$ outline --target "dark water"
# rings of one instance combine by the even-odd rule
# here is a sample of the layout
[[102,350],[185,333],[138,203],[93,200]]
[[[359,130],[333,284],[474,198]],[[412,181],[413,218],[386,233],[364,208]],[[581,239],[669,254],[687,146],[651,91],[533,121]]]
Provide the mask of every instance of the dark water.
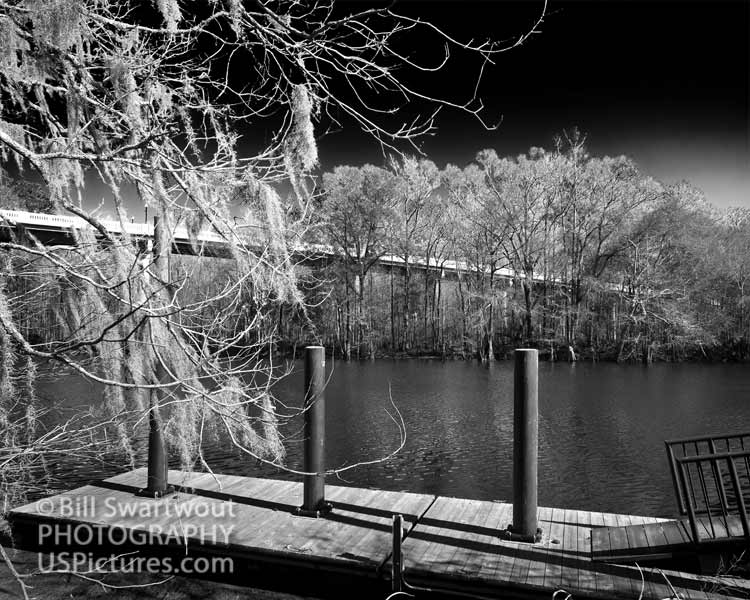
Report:
[[[548,506],[666,516],[675,514],[674,496],[663,444],[664,439],[709,433],[750,430],[750,367],[739,365],[637,365],[540,363],[539,503]],[[498,363],[487,368],[476,363],[409,360],[355,364],[336,362],[327,390],[327,463],[332,468],[385,456],[399,445],[398,429],[385,411],[392,410],[389,395],[399,408],[407,429],[407,444],[396,457],[384,463],[360,467],[342,474],[343,481],[354,485],[484,499],[511,500],[512,460],[512,363]],[[210,447],[205,455],[216,472],[283,477],[290,475],[238,455],[227,443]],[[298,371],[277,385],[276,396],[292,405],[301,403],[302,375]],[[72,464],[58,463],[57,470],[71,485],[119,470],[113,466],[83,473]],[[87,387],[83,382],[43,383],[41,393],[66,393],[85,399]],[[301,442],[290,438],[288,463],[292,468],[300,466]],[[297,428],[289,426],[286,431],[292,438]]]

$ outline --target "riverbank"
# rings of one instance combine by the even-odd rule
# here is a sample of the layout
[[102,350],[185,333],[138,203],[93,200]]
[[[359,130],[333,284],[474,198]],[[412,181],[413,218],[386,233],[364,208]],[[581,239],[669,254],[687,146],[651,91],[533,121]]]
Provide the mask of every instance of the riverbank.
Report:
[[[602,362],[628,364],[675,363],[736,363],[740,364],[750,362],[750,349],[747,344],[727,345],[716,344],[707,346],[698,344],[687,346],[677,346],[669,344],[653,344],[630,348],[619,346],[610,346],[597,348],[557,343],[549,344],[535,342],[526,344],[522,340],[514,344],[496,345],[492,353],[496,361],[512,360],[515,348],[525,347],[538,349],[540,360],[552,362]],[[487,362],[489,355],[469,347],[465,348],[448,347],[442,352],[431,349],[417,349],[406,351],[392,351],[379,349],[372,352],[366,349],[352,351],[349,361],[364,361],[380,359],[418,359],[451,361],[460,360]],[[276,355],[281,358],[291,359],[300,358],[304,344],[280,344]],[[347,360],[346,354],[334,346],[328,346],[327,350],[332,352],[337,359]]]

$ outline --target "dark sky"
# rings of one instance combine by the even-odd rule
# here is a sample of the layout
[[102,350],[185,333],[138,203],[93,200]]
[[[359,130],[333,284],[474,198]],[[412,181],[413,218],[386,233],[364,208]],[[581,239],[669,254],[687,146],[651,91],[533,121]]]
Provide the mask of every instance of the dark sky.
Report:
[[[441,167],[447,162],[466,164],[482,148],[494,148],[502,155],[516,155],[533,146],[551,147],[554,134],[576,126],[585,132],[592,154],[631,155],[645,172],[665,182],[687,179],[700,187],[715,205],[750,205],[750,123],[749,108],[750,3],[744,1],[626,0],[593,0],[572,2],[551,0],[540,33],[531,37],[523,46],[499,56],[495,65],[487,68],[480,90],[490,121],[502,115],[502,123],[496,131],[486,131],[472,117],[448,109],[440,114],[435,135],[422,141],[422,150]],[[518,36],[533,23],[544,2],[529,0],[520,2],[461,0],[397,2],[395,10],[428,19],[459,39]],[[384,162],[378,145],[347,126],[320,141],[320,152],[323,169],[342,163]],[[458,53],[451,68],[437,75],[408,79],[429,92],[460,101],[470,96],[478,61]],[[416,57],[428,59],[436,41],[426,36],[405,38],[400,42]]]

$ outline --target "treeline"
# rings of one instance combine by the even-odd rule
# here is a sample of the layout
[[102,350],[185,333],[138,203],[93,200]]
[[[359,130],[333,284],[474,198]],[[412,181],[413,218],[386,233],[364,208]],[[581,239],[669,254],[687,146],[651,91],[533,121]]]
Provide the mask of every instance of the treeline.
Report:
[[[402,355],[426,355],[501,358],[518,346],[535,346],[550,357],[622,360],[749,359],[750,348],[750,207],[718,211],[688,182],[667,186],[643,175],[629,157],[592,157],[577,134],[557,142],[551,152],[535,147],[517,157],[500,157],[493,149],[479,152],[474,162],[463,168],[450,165],[441,170],[430,160],[409,157],[391,161],[387,166],[340,166],[322,175],[305,240],[332,248],[333,253],[296,257],[304,305],[277,303],[262,308],[250,297],[237,302],[234,321],[222,323],[230,336],[256,320],[258,335],[278,339],[277,350],[287,353],[308,342],[321,342],[344,358]],[[42,345],[76,330],[75,283],[21,253],[6,256],[16,276],[6,278],[12,309],[24,334]],[[171,279],[186,305],[216,293],[240,275],[233,261],[172,255]],[[3,183],[2,207],[46,211],[38,205],[45,195],[31,183],[13,190]],[[182,316],[198,337],[207,322],[213,327],[222,307],[204,305]]]
[[[429,160],[406,157],[387,166],[340,166],[324,175],[310,239],[332,246],[340,256],[310,273],[307,289],[308,316],[319,339],[345,357],[363,358],[379,355],[410,354],[463,355],[491,359],[521,345],[535,346],[554,356],[562,352],[595,359],[638,360],[708,358],[746,359],[750,357],[748,299],[750,276],[750,209],[716,210],[691,184],[664,185],[644,175],[628,157],[591,157],[578,133],[557,142],[553,152],[534,147],[527,153],[510,159],[485,149],[465,168],[449,165],[442,170]],[[278,319],[280,337],[293,345],[311,335],[298,319]]]

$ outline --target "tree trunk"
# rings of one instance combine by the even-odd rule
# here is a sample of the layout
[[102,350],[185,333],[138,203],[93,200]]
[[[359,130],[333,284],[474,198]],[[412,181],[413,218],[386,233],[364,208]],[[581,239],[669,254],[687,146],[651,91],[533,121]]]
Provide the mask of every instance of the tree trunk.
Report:
[[394,286],[393,267],[391,264],[390,268],[390,304],[391,326],[391,343],[390,345],[393,352],[396,348],[396,336],[395,313],[395,295]]
[[527,342],[531,342],[533,337],[532,322],[532,309],[531,288],[525,279],[522,284],[524,296],[525,310],[525,336]]
[[351,360],[351,336],[352,332],[351,323],[351,316],[350,305],[349,292],[347,288],[347,295],[345,303],[346,313],[345,335],[344,348],[344,360],[348,361]]
[[401,350],[408,353],[409,349],[410,311],[410,283],[411,275],[408,263],[408,257],[406,257],[406,261],[404,269],[404,280],[403,303],[403,328]]

